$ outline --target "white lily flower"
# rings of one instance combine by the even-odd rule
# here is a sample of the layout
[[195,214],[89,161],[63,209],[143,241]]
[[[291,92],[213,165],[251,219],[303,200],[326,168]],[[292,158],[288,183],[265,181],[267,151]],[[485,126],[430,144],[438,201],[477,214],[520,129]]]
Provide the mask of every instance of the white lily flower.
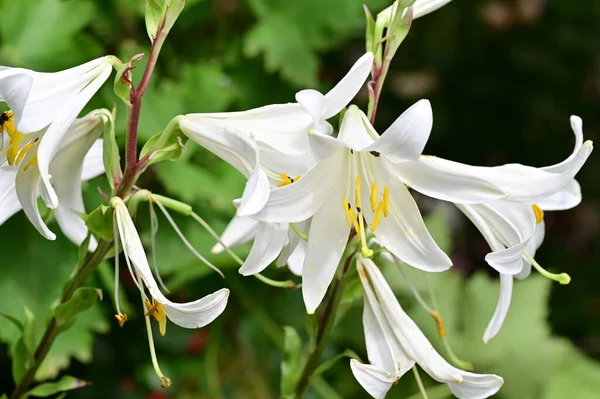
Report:
[[[581,190],[576,180],[572,176],[570,181],[557,192],[537,203],[502,200],[487,204],[467,205],[455,204],[469,218],[482,234],[492,250],[485,258],[488,264],[500,272],[500,295],[494,314],[484,334],[483,341],[487,342],[498,333],[506,317],[512,296],[513,276],[521,279],[527,277],[531,271],[531,260],[543,241],[545,229],[543,218],[545,210],[564,210],[572,208],[581,202]],[[573,115],[570,120],[575,139],[575,145],[572,154],[561,163],[539,169],[542,171],[554,175],[558,183],[554,187],[560,187],[565,177],[578,172],[587,157],[581,157],[582,149],[586,152],[583,142],[582,119]],[[519,168],[523,169],[522,177],[529,178],[530,168],[520,165],[512,165],[514,172],[518,174]]]
[[[112,198],[111,205],[114,209],[116,225],[119,237],[114,240],[119,239],[133,280],[137,282],[137,277],[140,277],[153,299],[152,306],[148,300],[148,306],[150,313],[154,312],[153,316],[159,320],[160,329],[163,336],[166,328],[166,317],[174,323],[185,328],[200,328],[210,323],[223,312],[226,306],[230,290],[224,288],[193,302],[181,303],[175,303],[166,298],[159,288],[152,274],[142,243],[126,206],[120,198]],[[143,292],[142,287],[137,287]]]
[[270,105],[242,112],[191,114],[185,115],[184,119],[195,123],[197,127],[208,126],[227,126],[238,130],[262,143],[266,144],[276,150],[286,154],[305,154],[309,152],[308,132],[313,129],[323,134],[329,134],[334,130],[326,120],[338,114],[355,96],[369,75],[373,60],[373,53],[365,53],[354,65],[343,79],[332,89],[324,95],[315,90],[309,89],[300,91],[296,95],[296,103]]
[[[57,194],[52,186],[50,169],[52,160],[59,149],[68,129],[81,111],[110,75],[112,67],[112,56],[105,56],[76,67],[55,73],[42,73],[20,68],[0,68],[0,100],[7,103],[11,111],[3,113],[0,117],[2,128],[9,138],[7,145],[5,162],[15,167],[25,160],[37,164],[42,184],[42,194],[48,207],[55,208],[60,204]],[[29,156],[35,143],[35,157]]]
[[[102,174],[104,170],[102,159],[102,140],[98,138],[103,130],[102,113],[108,114],[107,110],[96,110],[83,117],[74,121],[68,129],[50,165],[53,186],[59,202],[55,215],[60,228],[67,237],[77,245],[81,244],[87,236],[88,230],[79,214],[86,213],[82,196],[82,182]],[[0,199],[0,225],[22,208],[31,222],[42,235],[49,239],[55,239],[56,235],[49,230],[39,212],[37,200],[43,187],[40,183],[40,172],[34,161],[40,142],[37,137],[32,137],[33,145],[29,148],[20,168],[5,163],[0,166],[0,185],[2,192]],[[90,242],[90,250],[95,249],[96,243],[92,238]]]
[[461,370],[451,365],[441,357],[415,323],[404,311],[376,265],[369,259],[360,258],[357,267],[364,291],[364,302],[363,321],[369,364],[363,364],[353,359],[350,363],[352,371],[356,379],[371,396],[378,399],[384,397],[395,382],[416,363],[436,381],[447,384],[453,394],[459,398],[472,399],[486,398],[496,393],[503,384],[503,378],[490,374],[477,374]]
[[417,0],[412,4],[413,12],[413,19],[416,19],[420,17],[428,14],[442,7],[450,2],[452,0]]
[[[312,152],[320,162],[293,184],[272,190],[266,206],[253,217],[265,222],[300,222],[312,217],[312,221],[303,270],[303,293],[308,312],[313,313],[324,296],[346,246],[350,230],[353,225],[363,241],[363,255],[368,256],[363,216],[375,235],[388,250],[408,264],[426,271],[443,271],[452,266],[450,259],[437,245],[427,230],[415,202],[405,186],[406,180],[423,180],[420,191],[440,199],[468,203],[489,202],[504,196],[503,191],[488,182],[459,173],[452,173],[433,179],[410,170],[404,170],[404,160],[417,160],[422,151],[432,128],[432,111],[428,101],[421,100],[406,111],[379,137],[364,114],[353,105],[346,111],[338,139],[316,133],[310,134]],[[361,197],[367,200],[363,207]]]

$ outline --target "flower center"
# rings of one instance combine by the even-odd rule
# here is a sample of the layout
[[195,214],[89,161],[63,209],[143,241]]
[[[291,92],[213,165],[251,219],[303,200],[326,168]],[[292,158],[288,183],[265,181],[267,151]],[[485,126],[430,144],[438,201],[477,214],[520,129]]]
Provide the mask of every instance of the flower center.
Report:
[[[349,228],[353,226],[357,234],[361,239],[363,257],[369,257],[373,255],[373,251],[369,249],[366,240],[365,228],[364,224],[363,213],[361,206],[361,176],[356,176],[355,196],[356,204],[356,213],[348,201],[347,197],[343,197],[344,207]],[[382,198],[378,203],[377,198],[378,193],[377,188],[377,182],[374,180],[370,190],[370,202],[371,210],[375,215],[370,226],[371,231],[375,231],[382,217],[387,217],[389,208],[389,186],[384,186],[382,193]]]
[[282,183],[278,184],[278,187],[281,187],[289,185],[297,181],[301,178],[301,176],[297,176],[293,178],[285,174],[281,173],[279,175],[282,181]]
[[544,212],[538,205],[534,204],[530,206],[533,208],[531,209],[533,209],[536,220],[536,224],[538,224],[542,222],[544,217]]
[[[10,166],[19,165],[29,150],[33,148],[39,139],[36,138],[25,145],[21,148],[21,144],[23,140],[24,135],[16,130],[14,123],[14,115],[12,111],[4,111],[0,116],[0,136],[6,131],[9,137],[9,142],[8,147],[1,153],[6,153],[7,161]],[[24,170],[26,170],[33,165],[37,163],[37,155],[33,155],[35,156],[24,166]]]
[[152,305],[148,300],[145,301],[145,305],[148,311],[144,316],[152,316],[158,321],[160,333],[163,337],[166,333],[166,324],[167,320],[166,316],[166,312],[163,305],[159,302],[153,299]]

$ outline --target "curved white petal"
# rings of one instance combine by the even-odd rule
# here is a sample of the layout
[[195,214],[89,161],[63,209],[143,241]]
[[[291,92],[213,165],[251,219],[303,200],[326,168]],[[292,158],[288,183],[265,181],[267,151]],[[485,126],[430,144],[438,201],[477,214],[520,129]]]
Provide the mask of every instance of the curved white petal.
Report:
[[379,139],[379,136],[370,123],[367,117],[359,108],[352,104],[347,110],[344,115],[340,129],[338,139],[348,147],[356,150],[360,150],[368,147]]
[[261,272],[270,264],[274,261],[281,252],[287,240],[287,236],[288,224],[282,223],[259,222],[258,229],[255,239],[250,252],[244,263],[239,270],[239,273],[246,276],[255,274]]
[[[300,242],[304,240],[300,237],[289,224],[287,230],[287,241],[278,258],[277,257],[276,266],[281,267],[287,264],[288,260],[293,253],[296,249]],[[294,227],[299,230],[307,236],[308,236],[308,227],[310,224],[310,220],[294,224]]]
[[81,181],[86,181],[94,178],[104,173],[103,152],[103,139],[97,139],[92,146],[86,155],[83,161],[83,165],[81,177]]
[[573,178],[565,187],[558,192],[548,197],[538,201],[536,204],[542,209],[546,211],[567,210],[576,207],[582,200],[581,188],[578,182]]
[[389,390],[398,378],[393,374],[372,365],[367,364],[363,364],[354,359],[351,359],[350,364],[351,369],[354,376],[361,386],[375,399],[383,399]]
[[317,163],[311,151],[304,154],[284,154],[265,143],[259,141],[258,143],[260,154],[260,164],[268,169],[280,174],[281,173],[294,177],[303,175],[305,173]]
[[[376,180],[381,190],[385,184],[389,186],[389,212],[388,217],[381,216],[379,224],[374,233],[385,248],[404,262],[414,267],[427,271],[438,272],[446,270],[452,266],[451,260],[437,245],[426,228],[417,205],[406,187],[396,179],[390,179],[387,171],[381,159],[373,157],[368,154],[360,154],[363,173],[362,174],[366,182],[361,185],[363,198],[368,199],[370,193],[368,189]],[[366,220],[371,225],[375,216],[370,207],[365,204],[362,208]]]
[[289,154],[302,154],[307,153],[309,149],[306,134],[313,124],[313,119],[304,107],[296,103],[270,105],[240,112],[193,114],[184,115],[185,120],[203,124],[210,124],[214,126],[235,128],[241,131],[246,135],[267,144],[277,150]]
[[[317,164],[306,173],[300,180],[286,186],[273,189],[267,202],[262,210],[252,217],[258,220],[272,222],[301,222],[315,215],[335,190],[341,180],[347,183],[349,174],[345,153],[340,151],[324,161]],[[342,205],[342,197],[346,190],[339,192],[339,198],[333,199]]]
[[506,317],[511,302],[513,283],[513,276],[500,273],[500,289],[499,296],[496,308],[491,320],[487,327],[483,336],[483,342],[488,343],[499,331]]
[[444,360],[431,345],[425,336],[414,322],[403,310],[380,271],[370,259],[362,259],[361,263],[366,271],[378,301],[390,325],[390,329],[394,334],[396,341],[407,355],[418,363],[433,379],[450,385],[450,389],[462,398],[485,398],[489,392],[496,392],[501,386],[503,382],[502,378],[494,375],[480,375],[466,372],[454,367]]
[[148,289],[152,297],[162,304],[165,308],[167,315],[172,322],[186,328],[197,328],[202,327],[209,323],[222,313],[226,305],[229,294],[229,289],[222,289],[193,302],[183,303],[175,303],[169,300],[163,295],[154,279],[145,254],[143,246],[126,206],[122,201],[115,201],[113,205],[119,236],[125,256],[130,259],[137,273]]
[[21,207],[15,188],[15,180],[17,172],[16,168],[0,166],[0,225],[2,224],[21,209]]
[[[342,199],[334,194],[321,206],[312,219],[310,231],[302,273],[302,292],[308,314],[313,314],[323,299],[333,278],[347,243],[350,229],[347,223]],[[337,181],[337,187],[331,187],[332,193],[342,193],[346,191],[347,180]]]
[[427,100],[420,100],[400,115],[392,125],[372,144],[361,150],[366,151],[377,151],[391,161],[396,163],[406,160],[412,160],[416,161],[422,153],[425,146],[430,135],[433,124],[433,116],[430,102]]
[[313,157],[320,162],[321,162],[340,151],[346,148],[343,142],[338,139],[325,135],[315,132],[310,131],[309,136],[309,140]]
[[413,9],[413,20],[437,10],[445,5],[452,0],[418,0],[412,5]]
[[[226,227],[220,238],[221,240],[227,247],[232,248],[236,246],[241,245],[250,241],[256,236],[259,222],[249,217],[242,217],[234,216]],[[211,250],[211,253],[216,254],[221,253],[224,249],[220,243],[216,243]]]
[[57,236],[48,229],[40,214],[37,200],[39,193],[40,179],[40,173],[37,165],[34,164],[25,171],[23,167],[29,163],[34,155],[33,151],[29,151],[22,162],[22,166],[18,170],[15,181],[15,187],[18,199],[26,215],[35,228],[39,231],[41,235],[50,240],[55,240]]
[[303,265],[306,257],[306,253],[307,243],[302,239],[295,248],[287,260],[287,265],[289,269],[294,275],[298,276],[302,276]]
[[316,90],[310,89],[306,89],[300,91],[296,93],[295,97],[296,101],[306,109],[309,113],[314,121],[320,121],[323,117],[325,113],[326,109],[326,103],[325,96],[321,93]]
[[373,54],[370,51],[359,58],[346,75],[340,82],[325,95],[326,105],[326,111],[324,115],[324,119],[328,119],[337,114],[354,98],[370,74],[373,61]]
[[[534,257],[537,250],[543,242],[545,234],[545,222],[541,221],[536,227],[534,235],[530,240],[526,248],[527,253],[532,257]],[[514,277],[518,279],[523,279],[529,276],[531,269],[531,264],[526,257],[523,260],[523,270]]]
[[564,171],[569,167],[570,162],[576,157],[578,152],[583,144],[583,135],[582,120],[579,116],[572,115],[570,118],[570,122],[575,138],[575,142],[574,149],[572,153],[568,158],[561,162],[557,164],[541,168],[543,170],[553,173],[560,173]]
[[243,193],[241,202],[238,208],[238,216],[246,216],[254,214],[261,209],[269,197],[270,187],[267,176],[260,168],[260,152],[257,143],[239,130],[229,127],[218,126],[188,119],[186,117],[180,121],[179,125],[184,134],[197,143],[225,161],[249,178]]
[[[67,131],[80,112],[101,87],[111,74],[112,66],[103,59],[95,60],[95,62],[99,64],[90,71],[85,73],[73,82],[69,83],[75,86],[74,92],[69,95],[65,100],[64,104],[58,103],[62,106],[58,111],[55,104],[53,111],[56,113],[49,126],[40,141],[37,153],[38,164],[41,178],[49,197],[49,201],[48,206],[55,209],[58,205],[58,199],[51,185],[49,169],[52,159],[60,147],[62,141]],[[31,95],[21,121],[21,126],[26,120],[26,113],[34,111],[30,107]],[[54,103],[60,99],[53,99]],[[67,78],[73,76],[69,73]],[[49,86],[55,82],[50,82]],[[41,107],[35,107],[36,110]]]
[[507,195],[502,188],[484,179],[474,175],[467,165],[461,165],[465,168],[442,168],[428,162],[431,158],[440,159],[422,155],[418,161],[408,161],[387,165],[390,171],[411,188],[430,197],[450,202],[466,204],[473,204],[489,202],[505,197]]
[[586,141],[568,163],[562,166],[563,170],[559,174],[519,164],[511,164],[495,167],[475,167],[450,161],[432,156],[421,156],[419,162],[425,165],[432,170],[444,174],[458,174],[482,179],[496,185],[506,192],[507,199],[523,201],[534,203],[543,199],[559,191],[564,187],[568,185],[584,164],[593,150],[593,145],[591,141]]
[[18,68],[8,68],[0,71],[0,101],[6,102],[9,108],[13,111],[15,120],[15,126],[18,127],[31,89],[34,81],[32,73],[26,70]]

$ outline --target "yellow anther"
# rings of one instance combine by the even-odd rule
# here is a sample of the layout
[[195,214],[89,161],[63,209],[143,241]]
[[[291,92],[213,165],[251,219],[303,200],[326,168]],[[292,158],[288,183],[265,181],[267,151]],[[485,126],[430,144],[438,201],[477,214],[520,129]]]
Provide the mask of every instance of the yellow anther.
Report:
[[532,207],[536,220],[536,224],[538,224],[542,222],[544,217],[544,212],[538,205],[534,204],[530,206]]
[[301,178],[301,176],[297,176],[293,178],[283,173],[278,175],[282,178],[282,183],[278,184],[278,187],[282,187],[293,183],[297,181]]
[[115,317],[117,319],[120,326],[121,327],[123,327],[124,323],[128,320],[128,317],[126,313],[124,314],[116,314]]
[[[27,144],[19,151],[17,156],[14,162],[17,166],[22,161],[28,151],[32,149],[34,147],[38,140],[35,140]],[[12,146],[12,141],[11,144]]]
[[389,216],[388,215],[389,205],[389,187],[387,186],[384,187],[383,196],[383,212],[385,217]]
[[145,316],[153,316],[157,321],[159,325],[159,330],[161,335],[164,336],[166,332],[166,325],[167,321],[166,312],[163,305],[159,302],[153,299],[152,305],[147,299],[145,302],[146,307],[149,311],[145,313]]
[[370,197],[370,201],[372,212],[376,212],[377,206],[376,196],[377,192],[377,184],[374,180],[371,189]]
[[27,171],[31,166],[36,165],[37,165],[38,161],[37,154],[35,154],[32,158],[23,168],[24,171]]
[[373,221],[370,226],[373,233],[376,229],[380,221],[382,215],[384,211],[384,203],[380,202],[377,208]]
[[440,338],[444,338],[446,335],[446,330],[441,317],[440,314],[436,311],[431,311],[431,315],[435,321],[438,333],[440,337]]
[[348,215],[349,214],[353,224],[356,232],[359,237],[361,236],[361,231],[358,220],[357,221],[357,216],[353,209],[349,209],[348,211]]
[[359,208],[361,207],[361,178],[362,177],[358,176],[356,178],[356,207]]
[[348,227],[350,227],[352,226],[352,222],[350,213],[349,212],[351,209],[351,207],[349,203],[348,202],[346,197],[344,197],[343,200],[344,206],[344,210],[346,215]]
[[7,161],[10,166],[17,164],[17,160],[19,155],[19,149],[22,136],[21,134],[15,131],[11,137],[11,140],[8,147],[7,154]]

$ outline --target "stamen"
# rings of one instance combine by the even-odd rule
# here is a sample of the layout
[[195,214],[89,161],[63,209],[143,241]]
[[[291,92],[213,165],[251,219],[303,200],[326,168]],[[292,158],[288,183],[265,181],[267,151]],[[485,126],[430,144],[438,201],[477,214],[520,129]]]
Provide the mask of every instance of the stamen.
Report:
[[[287,175],[282,173],[279,175],[282,180],[282,183],[278,184],[278,187],[282,187],[293,183],[295,181]],[[296,180],[300,178],[298,177],[296,177]]]
[[387,186],[384,187],[383,196],[383,202],[384,206],[383,211],[385,217],[389,216],[388,215],[389,203],[389,187]]
[[124,323],[128,320],[128,317],[126,313],[124,314],[118,313],[120,314],[116,314],[115,317],[118,321],[120,327],[123,327]]
[[33,141],[29,143],[22,148],[17,155],[16,160],[14,161],[17,166],[21,161],[22,161],[26,154],[28,150],[29,150],[35,146],[36,141]]
[[159,302],[153,299],[152,305],[148,300],[145,300],[145,305],[148,310],[143,316],[153,316],[157,321],[159,325],[159,330],[161,335],[164,336],[166,333],[166,329],[167,319],[165,310],[163,305]]
[[365,258],[369,258],[374,255],[374,251],[369,248],[366,239],[366,235],[364,226],[364,222],[362,212],[360,207],[357,207],[358,215],[358,221],[360,229],[361,247],[362,256]]
[[559,282],[562,285],[567,285],[571,282],[571,277],[567,273],[563,273],[557,274],[551,273],[546,270],[526,251],[523,254],[529,261],[537,271],[545,277],[551,280]]
[[544,212],[538,205],[534,204],[531,205],[536,219],[536,224],[538,224],[542,222],[544,217]]
[[348,202],[346,197],[343,197],[344,209],[346,215],[348,227],[351,227],[352,225],[352,220],[351,216],[349,212],[351,209],[351,207],[349,203]]
[[356,232],[358,236],[361,236],[361,231],[358,220],[357,221],[357,216],[353,209],[348,209],[348,214],[349,214],[354,226]]
[[435,321],[439,337],[443,339],[446,335],[446,330],[441,317],[439,313],[436,311],[431,311],[430,313],[433,318]]
[[118,228],[116,223],[113,223],[114,250],[115,252],[115,270],[114,293],[114,298],[116,309],[118,314],[115,316],[119,322],[121,328],[127,319],[127,314],[123,315],[120,308],[119,297],[119,279],[120,275],[119,260],[120,257],[119,244]]
[[19,151],[20,143],[22,139],[22,135],[15,131],[12,136],[9,132],[9,137],[12,137],[8,147],[7,156],[8,165],[12,166],[17,163],[17,159],[19,155]]
[[358,212],[360,212],[360,210],[358,210],[361,206],[361,178],[359,174],[356,178],[356,188],[355,186],[356,194],[356,205]]
[[152,261],[155,275],[162,289],[168,293],[171,291],[166,287],[161,277],[158,269],[158,265],[156,257],[156,236],[158,232],[159,226],[158,218],[154,209],[152,199],[150,199],[149,204],[149,210],[151,225],[151,249]]
[[23,168],[24,171],[27,171],[31,166],[36,165],[38,164],[38,160],[37,155],[36,153],[32,158]]
[[377,208],[373,221],[370,226],[373,233],[376,229],[380,221],[382,215],[384,211],[384,203],[380,202]]
[[372,213],[373,212],[376,212],[377,206],[376,196],[377,192],[377,182],[375,181],[374,180],[371,189],[370,200]]

